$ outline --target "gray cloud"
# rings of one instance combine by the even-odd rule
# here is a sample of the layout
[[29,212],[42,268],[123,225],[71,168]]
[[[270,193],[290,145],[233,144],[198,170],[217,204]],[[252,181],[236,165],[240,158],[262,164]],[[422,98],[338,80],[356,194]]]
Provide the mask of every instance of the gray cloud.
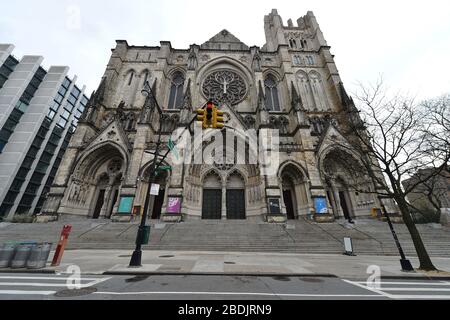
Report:
[[[426,1],[318,1],[240,1],[236,0],[220,1],[205,0],[189,1],[176,0],[170,1],[122,0],[109,1],[99,0],[43,0],[39,1],[19,0],[2,4],[2,13],[0,19],[0,42],[8,42],[16,45],[15,55],[19,56],[25,54],[42,54],[45,58],[45,65],[69,65],[71,74],[79,75],[79,82],[87,85],[89,93],[96,88],[104,71],[116,39],[125,39],[132,45],[158,45],[161,40],[171,41],[174,48],[186,48],[193,43],[201,44],[225,27],[248,45],[264,45],[263,18],[274,6],[285,21],[291,17],[294,21],[311,9],[315,14],[336,59],[342,78],[351,92],[356,81],[373,81],[382,73],[391,87],[411,92],[421,98],[435,96],[450,90],[450,77],[446,74],[450,68],[450,6],[447,1],[430,0]],[[74,19],[78,8],[80,14],[79,19]]]

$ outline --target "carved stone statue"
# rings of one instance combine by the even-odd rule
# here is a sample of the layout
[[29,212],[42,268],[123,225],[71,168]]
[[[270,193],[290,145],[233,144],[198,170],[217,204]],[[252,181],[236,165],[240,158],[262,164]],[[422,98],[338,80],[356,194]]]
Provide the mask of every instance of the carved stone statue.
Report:
[[188,59],[188,70],[196,70],[198,66],[198,61],[194,46],[191,46],[191,47]]
[[257,72],[261,72],[261,56],[258,48],[257,48],[255,53],[253,59],[252,65],[253,71]]

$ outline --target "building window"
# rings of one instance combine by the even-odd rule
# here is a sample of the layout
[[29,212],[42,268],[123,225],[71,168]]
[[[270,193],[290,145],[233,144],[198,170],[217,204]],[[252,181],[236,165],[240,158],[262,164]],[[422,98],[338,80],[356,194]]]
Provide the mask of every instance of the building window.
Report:
[[281,111],[278,93],[278,85],[276,80],[274,76],[272,75],[268,75],[265,81],[266,102],[266,106],[269,110],[274,111]]
[[134,72],[131,72],[130,75],[129,79],[128,86],[131,86],[134,76]]
[[180,72],[176,72],[173,77],[171,85],[171,89],[170,92],[168,109],[180,109],[183,101],[183,89],[185,80],[183,74]]

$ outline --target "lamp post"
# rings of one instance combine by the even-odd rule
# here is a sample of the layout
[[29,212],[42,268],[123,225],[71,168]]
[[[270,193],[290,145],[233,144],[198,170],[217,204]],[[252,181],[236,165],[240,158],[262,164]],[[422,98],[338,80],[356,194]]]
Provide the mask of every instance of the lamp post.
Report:
[[[150,198],[148,193],[148,191],[146,197],[144,207],[144,211],[141,218],[141,222],[138,231],[136,241],[136,247],[132,255],[130,262],[129,267],[141,267],[142,255],[142,246],[144,242],[144,238],[146,229],[146,225],[147,217],[150,208],[153,208],[155,197],[154,195],[150,194]],[[156,177],[157,163],[159,155],[159,151],[161,143],[161,134],[162,120],[161,113],[158,106],[158,112],[160,112],[159,124],[158,133],[158,141],[156,147],[154,158],[150,168],[149,189],[151,190],[152,185],[156,182]],[[147,80],[141,92],[146,98],[146,104],[149,99],[154,99],[154,101],[157,105],[157,101],[149,84]],[[150,201],[150,207],[146,210],[146,209]]]
[[414,271],[414,269],[411,264],[410,260],[406,259],[406,257],[400,243],[397,235],[394,229],[392,222],[383,202],[382,201],[383,197],[380,196],[379,199],[383,212],[383,213],[387,220],[389,227],[394,239],[396,245],[401,257],[400,264],[401,262],[402,271],[407,271],[405,272]]

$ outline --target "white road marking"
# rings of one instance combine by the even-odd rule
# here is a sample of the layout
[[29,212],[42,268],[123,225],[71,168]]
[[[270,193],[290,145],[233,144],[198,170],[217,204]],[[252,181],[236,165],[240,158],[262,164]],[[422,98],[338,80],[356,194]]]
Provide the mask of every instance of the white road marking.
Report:
[[342,279],[342,281],[367,290],[371,291],[385,297],[392,298],[392,295],[389,294],[377,289],[368,287],[359,283],[348,280]]
[[[393,299],[450,299],[450,295],[442,295],[438,294],[434,295],[429,295],[420,294],[422,292],[450,292],[450,282],[443,281],[437,282],[393,282],[380,282],[381,289],[375,289],[367,286],[366,282],[356,282],[342,279],[346,282],[365,289],[374,292],[378,292],[386,297]],[[385,291],[410,292],[417,292],[418,294],[394,294],[385,292]],[[382,287],[385,285],[402,285],[405,287]],[[447,288],[442,288],[442,286],[447,286]]]
[[[0,276],[0,279],[15,279],[34,280],[42,280],[40,279],[47,280],[67,280],[67,278],[63,277],[30,277],[12,276]],[[94,281],[99,280],[104,278],[82,278],[82,280],[88,281]]]
[[[449,286],[450,284],[449,282],[406,282],[380,282],[381,285],[417,285],[436,286]],[[354,282],[352,283],[367,284],[367,282],[366,282]]]
[[0,295],[52,295],[56,293],[56,291],[30,291],[12,290],[0,290]]
[[380,297],[380,295],[372,295],[342,294],[290,294],[276,293],[240,292],[182,292],[176,291],[178,292],[96,292],[93,294],[106,295],[235,295],[258,296],[263,296],[296,297]]
[[447,292],[445,291],[450,291],[450,288],[438,288],[414,287],[410,288],[406,287],[400,288],[391,287],[393,288],[387,287],[389,288],[383,288],[380,290],[387,291],[414,291],[418,292],[427,291],[437,291],[437,292],[441,291]]

